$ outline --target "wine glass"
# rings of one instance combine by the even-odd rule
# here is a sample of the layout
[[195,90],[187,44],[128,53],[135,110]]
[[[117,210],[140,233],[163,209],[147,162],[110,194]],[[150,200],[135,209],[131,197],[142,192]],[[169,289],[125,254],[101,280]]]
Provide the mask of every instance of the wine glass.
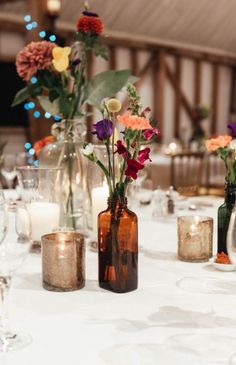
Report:
[[13,189],[15,185],[16,181],[16,172],[15,168],[16,162],[16,155],[14,154],[5,154],[3,157],[3,163],[1,168],[1,172],[3,179],[2,184],[3,182],[4,187],[8,188],[9,189]]
[[16,221],[16,227],[19,227],[19,222],[23,216],[24,234],[24,243],[19,242],[14,238],[10,237],[0,245],[0,304],[2,308],[0,322],[0,352],[6,352],[21,348],[27,345],[31,342],[31,336],[25,333],[12,331],[10,328],[8,316],[9,293],[12,281],[12,278],[17,269],[22,265],[29,251],[31,232],[31,227],[30,218],[26,206],[21,203],[17,208],[15,217]]
[[0,189],[0,244],[3,242],[6,236],[8,229],[8,216],[7,212],[6,203],[4,195],[3,190]]
[[232,264],[236,264],[236,208],[235,206],[231,214],[228,228],[227,235],[227,251]]

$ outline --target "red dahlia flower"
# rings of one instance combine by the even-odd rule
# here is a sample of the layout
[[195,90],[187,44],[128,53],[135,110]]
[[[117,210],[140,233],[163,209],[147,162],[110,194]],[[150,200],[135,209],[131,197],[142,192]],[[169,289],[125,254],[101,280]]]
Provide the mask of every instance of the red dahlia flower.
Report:
[[130,159],[128,160],[127,161],[127,167],[125,171],[125,175],[128,177],[136,180],[137,179],[137,175],[138,171],[144,168],[144,166],[134,159]]
[[77,30],[86,33],[91,32],[89,31],[93,32],[98,35],[99,33],[100,35],[103,31],[104,26],[102,21],[97,14],[91,12],[85,11],[84,11],[77,21]]

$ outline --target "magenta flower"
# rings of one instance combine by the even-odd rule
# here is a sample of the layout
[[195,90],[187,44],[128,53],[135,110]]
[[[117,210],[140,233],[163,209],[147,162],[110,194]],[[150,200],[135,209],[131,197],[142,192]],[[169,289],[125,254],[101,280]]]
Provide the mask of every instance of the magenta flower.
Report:
[[150,128],[152,129],[147,129],[143,131],[143,135],[144,139],[148,141],[149,140],[155,135],[157,136],[159,133],[158,129],[156,128]]
[[138,160],[141,164],[145,164],[143,163],[147,160],[151,161],[151,160],[149,156],[150,153],[150,149],[151,148],[147,147],[146,148],[139,151],[138,154]]
[[122,155],[123,158],[126,158],[127,153],[127,149],[126,148],[121,140],[118,140],[115,145],[117,148],[117,150],[113,153],[119,153],[117,154]]
[[27,81],[40,70],[50,69],[52,62],[52,49],[57,45],[51,42],[45,41],[40,41],[38,42],[32,42],[25,47],[17,54],[16,61],[16,66],[18,75],[24,80]]
[[233,138],[236,138],[236,123],[231,123],[229,125],[228,123],[227,129],[228,127],[231,131],[231,134]]
[[134,159],[130,159],[128,160],[127,161],[127,167],[125,171],[125,175],[128,177],[136,180],[137,179],[137,175],[138,171],[144,168],[144,166]]
[[98,139],[102,141],[105,140],[110,137],[113,133],[113,124],[111,120],[107,119],[104,119],[100,121],[93,125],[95,130],[94,129],[93,134],[96,134]]

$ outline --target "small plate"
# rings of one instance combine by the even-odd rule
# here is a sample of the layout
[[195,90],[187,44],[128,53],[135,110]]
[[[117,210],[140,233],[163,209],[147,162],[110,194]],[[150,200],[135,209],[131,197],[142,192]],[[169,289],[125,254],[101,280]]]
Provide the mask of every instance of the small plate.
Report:
[[235,271],[236,269],[236,265],[234,264],[223,264],[217,263],[215,262],[216,258],[214,257],[212,257],[209,261],[212,265],[213,266],[218,270],[223,271]]

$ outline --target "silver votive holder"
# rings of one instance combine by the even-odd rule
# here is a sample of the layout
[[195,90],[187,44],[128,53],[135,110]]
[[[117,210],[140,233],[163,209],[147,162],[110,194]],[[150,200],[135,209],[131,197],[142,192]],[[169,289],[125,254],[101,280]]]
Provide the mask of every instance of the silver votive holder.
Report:
[[183,261],[192,262],[207,262],[212,256],[213,229],[213,220],[211,217],[195,216],[181,216],[177,218],[178,226],[178,258]]
[[51,291],[71,291],[83,288],[85,284],[85,247],[83,235],[77,232],[69,231],[71,232],[57,232],[44,235],[41,240],[42,244],[42,279],[44,288]]

